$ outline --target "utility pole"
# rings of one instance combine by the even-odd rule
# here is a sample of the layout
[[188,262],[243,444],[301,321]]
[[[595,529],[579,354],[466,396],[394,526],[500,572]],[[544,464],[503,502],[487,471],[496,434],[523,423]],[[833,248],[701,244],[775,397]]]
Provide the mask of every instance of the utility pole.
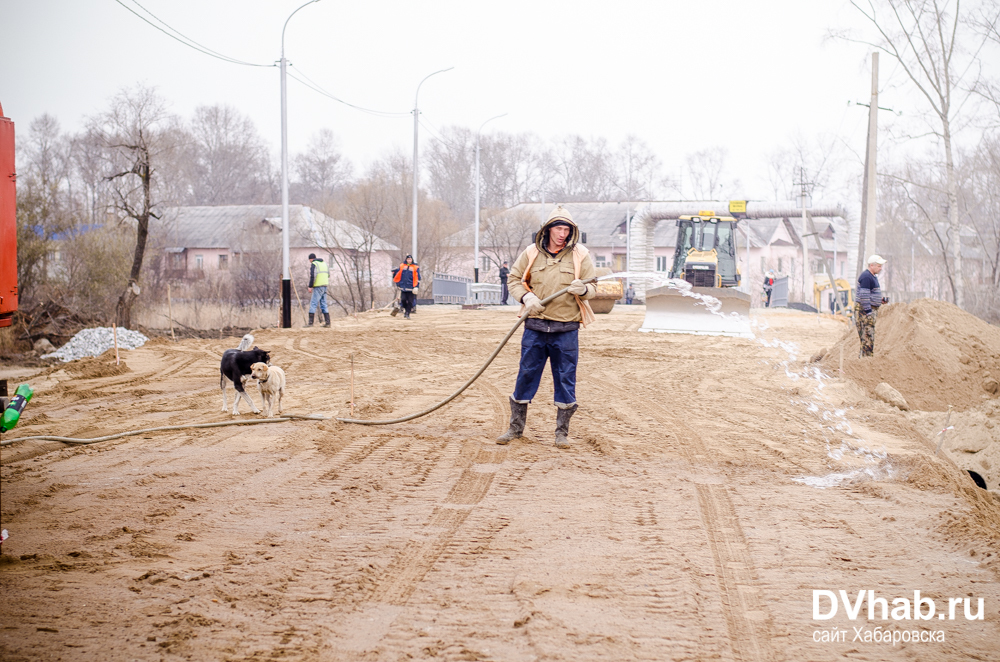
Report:
[[289,234],[288,165],[286,75],[287,62],[284,49],[285,30],[293,15],[306,6],[320,0],[310,0],[292,12],[286,20],[282,29],[281,44],[280,74],[281,110],[281,188],[282,210],[282,261],[281,306],[282,304],[281,323],[282,328],[291,328],[291,288]]
[[809,260],[809,251],[806,237],[810,234],[807,224],[807,204],[809,193],[808,187],[815,183],[805,181],[805,177],[804,168],[800,167],[800,182],[794,183],[800,186],[801,209],[802,213],[801,222],[801,239],[803,260],[802,271],[803,303],[809,303],[812,290],[811,284],[812,278]]
[[487,123],[495,119],[505,116],[507,113],[492,117],[483,122],[477,131],[476,138],[476,157],[475,176],[476,180],[475,197],[475,214],[474,237],[474,282],[479,284],[479,252],[480,216],[480,135],[483,128]]
[[876,224],[877,186],[876,165],[877,141],[878,85],[878,68],[879,52],[872,52],[872,71],[871,98],[869,106],[869,118],[862,197],[862,210],[858,254],[858,273],[867,267],[866,260],[869,255],[876,253]]
[[750,276],[751,270],[750,258],[751,244],[749,221],[749,218],[744,218],[744,228],[746,235],[746,273],[744,277],[746,280],[746,293],[752,296],[752,288]]
[[419,178],[418,159],[418,137],[419,117],[418,100],[420,88],[425,81],[432,76],[455,68],[450,66],[449,68],[433,72],[424,78],[418,85],[416,93],[413,113],[414,119],[414,137],[412,185],[412,226],[411,253],[414,263],[418,263],[418,182]]

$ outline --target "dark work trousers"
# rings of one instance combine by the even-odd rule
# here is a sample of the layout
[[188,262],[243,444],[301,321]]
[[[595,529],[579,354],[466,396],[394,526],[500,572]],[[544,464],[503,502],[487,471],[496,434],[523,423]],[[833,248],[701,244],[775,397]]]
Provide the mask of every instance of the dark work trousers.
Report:
[[554,388],[554,400],[556,405],[566,408],[576,403],[575,391],[577,366],[579,354],[578,339],[578,330],[559,332],[542,332],[525,329],[522,337],[520,366],[512,399],[518,402],[530,402],[537,392],[546,361],[550,362]]
[[506,279],[501,282],[501,304],[507,304],[508,299],[509,295],[508,285]]
[[400,304],[404,311],[405,312],[412,313],[416,306],[416,297],[413,291],[402,290],[400,297]]

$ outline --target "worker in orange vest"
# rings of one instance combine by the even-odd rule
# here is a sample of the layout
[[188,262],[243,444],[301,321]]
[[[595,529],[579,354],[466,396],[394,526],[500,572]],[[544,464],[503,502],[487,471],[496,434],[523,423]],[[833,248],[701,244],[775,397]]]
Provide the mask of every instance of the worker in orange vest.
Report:
[[400,291],[400,304],[404,311],[404,319],[409,319],[416,306],[416,295],[418,291],[420,276],[419,266],[415,264],[411,255],[406,255],[405,259],[393,273],[393,281]]

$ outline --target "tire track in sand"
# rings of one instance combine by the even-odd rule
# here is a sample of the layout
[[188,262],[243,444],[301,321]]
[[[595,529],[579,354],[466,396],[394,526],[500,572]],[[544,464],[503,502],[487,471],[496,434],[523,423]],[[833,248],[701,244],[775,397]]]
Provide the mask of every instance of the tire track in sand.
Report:
[[496,386],[486,381],[478,380],[475,385],[483,391],[488,397],[494,416],[493,430],[494,436],[498,436],[504,432],[508,424],[506,412],[505,414],[507,401]]
[[[729,643],[735,659],[744,662],[774,660],[774,652],[770,645],[772,636],[770,615],[761,602],[757,574],[742,527],[736,514],[728,488],[723,484],[696,483],[701,519],[712,553],[723,612],[727,626]],[[644,411],[667,429],[673,429],[679,443],[673,446],[693,465],[704,464],[711,456],[701,437],[678,416],[673,416],[658,402],[640,392],[641,384],[633,384],[626,390],[617,379],[606,381],[609,386],[634,399],[643,400]]]
[[497,472],[507,456],[507,448],[495,450],[480,449],[473,464],[465,469],[442,503],[433,509],[425,528],[430,533],[410,540],[389,567],[369,596],[369,601],[404,606],[415,589],[450,545],[453,539],[475,507],[488,493]]

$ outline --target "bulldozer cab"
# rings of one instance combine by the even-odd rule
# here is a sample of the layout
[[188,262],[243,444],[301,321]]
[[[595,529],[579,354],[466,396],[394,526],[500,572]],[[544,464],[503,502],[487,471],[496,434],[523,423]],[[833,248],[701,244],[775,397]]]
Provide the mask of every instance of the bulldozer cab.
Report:
[[737,218],[716,216],[709,211],[696,216],[681,216],[677,222],[678,231],[673,264],[669,277],[685,280],[696,287],[735,287],[739,285],[741,277],[737,267],[735,232]]

